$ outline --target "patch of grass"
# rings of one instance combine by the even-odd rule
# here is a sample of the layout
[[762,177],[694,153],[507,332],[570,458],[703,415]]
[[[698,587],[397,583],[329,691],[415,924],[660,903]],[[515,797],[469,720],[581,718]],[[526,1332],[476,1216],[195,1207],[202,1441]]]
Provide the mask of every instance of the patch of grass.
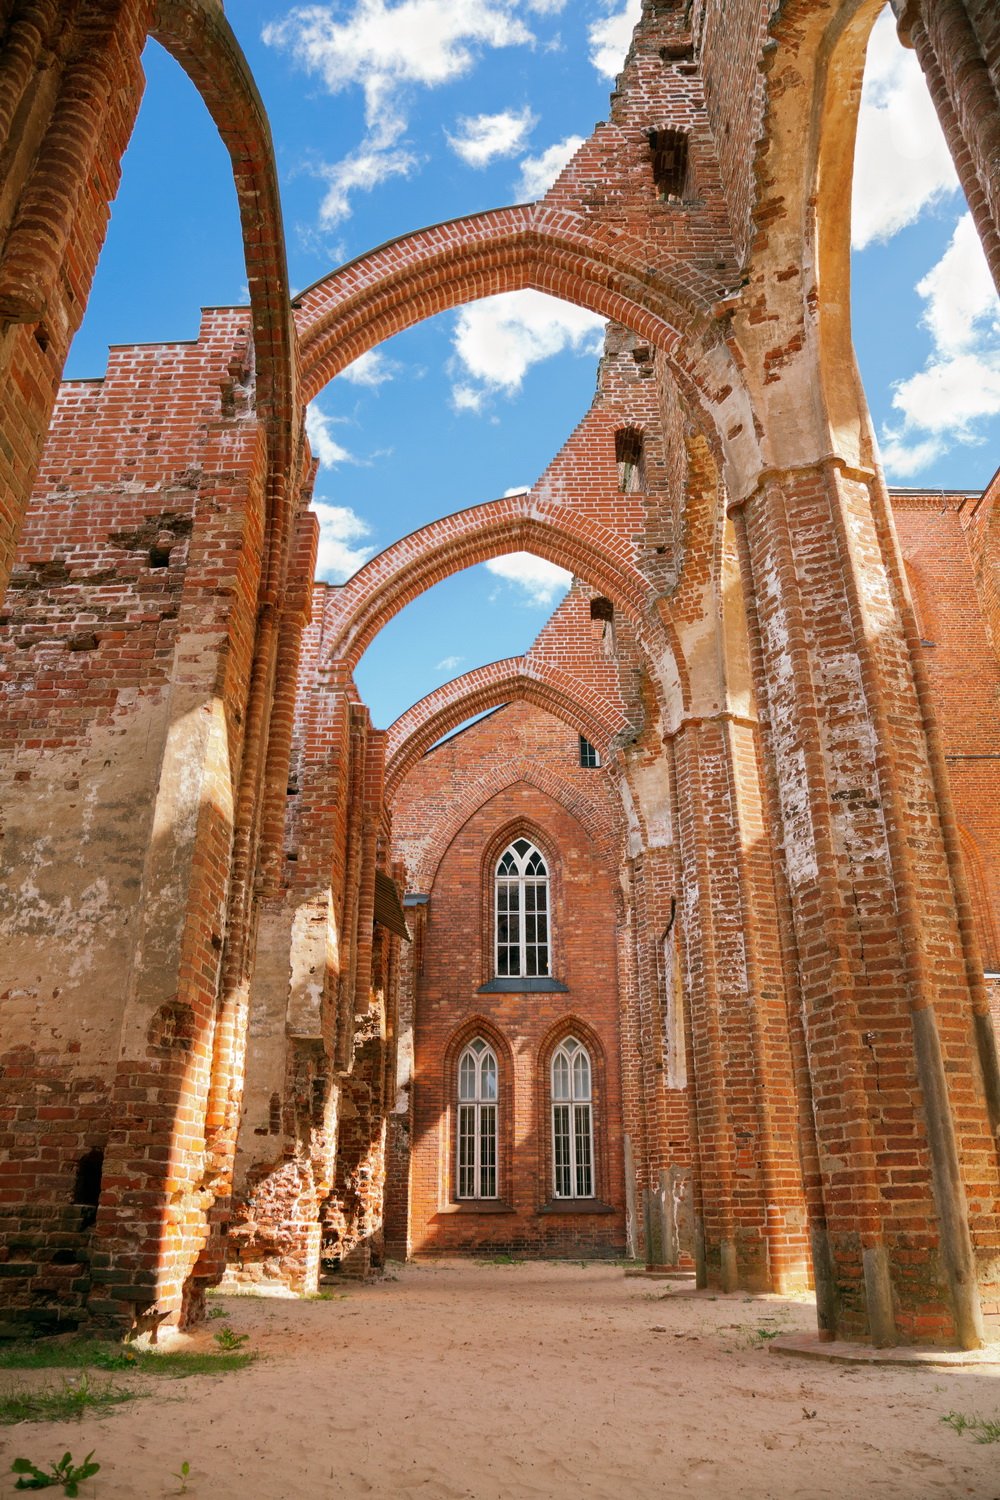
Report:
[[213,1306],[208,1309],[207,1316],[207,1320],[218,1320],[226,1317],[226,1312],[224,1308],[217,1306]]
[[65,1379],[61,1386],[31,1391],[20,1391],[10,1388],[0,1396],[0,1425],[10,1425],[26,1421],[33,1422],[56,1421],[81,1418],[85,1413],[102,1410],[137,1399],[144,1393],[111,1382],[101,1385],[92,1383],[86,1373],[75,1379]]
[[512,1255],[503,1253],[500,1253],[495,1255],[483,1258],[483,1263],[489,1265],[505,1266],[514,1265],[524,1265],[525,1261]]
[[960,1435],[967,1431],[971,1432],[977,1442],[983,1444],[989,1444],[1000,1442],[1000,1419],[991,1420],[955,1412],[951,1412],[941,1418],[942,1422],[952,1427],[955,1432]]
[[250,1352],[197,1352],[142,1349],[94,1340],[82,1339],[64,1342],[56,1340],[13,1344],[0,1348],[0,1369],[97,1369],[115,1372],[133,1372],[178,1377],[202,1374],[213,1374],[245,1368],[256,1357]]

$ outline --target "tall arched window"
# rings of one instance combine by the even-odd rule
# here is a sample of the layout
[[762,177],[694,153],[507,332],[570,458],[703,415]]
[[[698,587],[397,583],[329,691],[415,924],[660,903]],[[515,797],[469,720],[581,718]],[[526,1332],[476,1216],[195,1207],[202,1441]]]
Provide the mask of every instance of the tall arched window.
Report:
[[551,1070],[554,1194],[558,1198],[585,1198],[594,1196],[592,1090],[592,1069],[589,1055],[580,1042],[570,1036],[558,1047],[552,1059]]
[[549,881],[547,866],[539,850],[525,838],[517,838],[504,852],[497,863],[495,883],[496,945],[496,974],[500,977],[536,977],[549,975],[548,885]]
[[493,1050],[481,1037],[477,1037],[463,1050],[458,1069],[457,1194],[460,1199],[488,1199],[497,1197],[498,1141],[497,1117],[498,1099],[498,1064]]

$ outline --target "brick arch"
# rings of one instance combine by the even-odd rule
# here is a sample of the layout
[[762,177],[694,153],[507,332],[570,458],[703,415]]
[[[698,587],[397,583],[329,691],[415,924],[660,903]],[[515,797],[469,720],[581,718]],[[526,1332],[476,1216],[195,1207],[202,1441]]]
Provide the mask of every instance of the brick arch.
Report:
[[512,700],[521,699],[557,716],[591,741],[606,758],[614,738],[630,734],[633,728],[620,709],[570,675],[544,663],[529,662],[523,657],[504,659],[476,669],[446,683],[408,709],[387,730],[385,795],[388,802],[411,766],[444,735],[478,713]]
[[604,224],[598,237],[585,219],[541,203],[498,209],[449,221],[397,238],[331,273],[296,299],[296,325],[300,340],[304,397],[310,401],[335,375],[373,346],[421,320],[467,302],[504,292],[533,288],[567,300],[620,323],[664,350],[677,365],[677,376],[690,388],[696,388],[681,348],[686,333],[710,328],[709,314],[720,289],[696,267],[685,264],[652,272],[647,248],[623,231]]
[[486,802],[513,786],[522,783],[532,786],[549,797],[579,822],[594,845],[609,858],[625,830],[614,816],[613,803],[604,806],[566,778],[523,756],[516,759],[492,765],[486,773],[464,788],[461,798],[450,806],[427,841],[419,863],[409,874],[417,891],[430,891],[444,855],[464,826]]
[[415,598],[446,577],[491,558],[524,549],[563,567],[608,596],[634,623],[641,634],[654,593],[632,561],[633,543],[628,539],[566,505],[536,499],[528,492],[475,506],[433,522],[393,544],[362,567],[344,586],[330,595],[327,611],[328,659],[345,659],[352,671],[378,631]]
[[268,429],[271,514],[281,537],[287,533],[292,511],[284,492],[295,447],[297,404],[295,369],[295,339],[277,170],[268,120],[249,65],[217,0],[156,0],[150,34],[178,61],[201,95],[231,159],[239,207],[250,298],[255,367],[257,410]]

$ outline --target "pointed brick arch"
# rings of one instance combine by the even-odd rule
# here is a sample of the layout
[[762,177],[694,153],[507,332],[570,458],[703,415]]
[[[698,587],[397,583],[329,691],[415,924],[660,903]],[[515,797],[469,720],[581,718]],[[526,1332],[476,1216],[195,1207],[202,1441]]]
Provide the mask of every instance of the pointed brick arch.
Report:
[[604,594],[632,620],[641,634],[654,593],[632,561],[633,543],[590,517],[565,505],[537,499],[528,492],[466,509],[435,521],[395,543],[365,565],[340,589],[331,593],[327,611],[328,659],[345,658],[352,671],[378,631],[411,601],[443,579],[490,558],[524,549],[565,568]]
[[589,796],[568,777],[561,777],[550,769],[525,757],[495,763],[481,776],[464,788],[461,798],[450,806],[428,833],[419,862],[408,874],[415,890],[430,892],[439,864],[453,841],[467,821],[493,797],[515,785],[527,784],[550,797],[580,823],[595,846],[608,858],[612,858],[625,832],[620,807],[616,818],[613,800]]
[[[664,350],[675,364],[677,377],[700,403],[710,394],[687,366],[688,356],[682,349],[686,336],[711,329],[710,311],[720,292],[716,284],[692,264],[662,266],[654,272],[643,244],[611,225],[596,227],[571,212],[547,207],[544,202],[494,210],[431,226],[390,242],[336,270],[302,294],[295,303],[305,400],[312,399],[333,377],[372,346],[426,318],[459,305],[496,294],[528,288],[544,291],[617,321]],[[717,354],[727,360],[717,339]]]
[[584,735],[606,756],[614,737],[630,735],[633,728],[619,708],[580,683],[572,676],[544,663],[529,662],[523,657],[502,659],[451,680],[415,704],[395,721],[387,731],[386,796],[388,801],[411,766],[444,735],[468,719],[488,709],[516,699],[527,701],[559,718]]

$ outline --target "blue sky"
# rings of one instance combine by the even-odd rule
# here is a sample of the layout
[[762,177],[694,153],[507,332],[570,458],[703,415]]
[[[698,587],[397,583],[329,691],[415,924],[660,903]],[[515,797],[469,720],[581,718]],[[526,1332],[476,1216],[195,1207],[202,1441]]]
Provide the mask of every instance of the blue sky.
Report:
[[[639,0],[365,0],[295,8],[276,0],[242,0],[228,10],[269,112],[280,171],[292,285],[304,288],[341,261],[401,232],[460,214],[536,197],[605,111]],[[339,582],[375,551],[429,520],[530,483],[556,452],[592,400],[601,327],[591,314],[533,293],[518,293],[441,315],[389,341],[331,384],[313,406],[310,435],[322,463],[316,495],[323,531],[320,575]],[[1000,462],[1000,340],[996,299],[912,52],[901,50],[888,17],[873,33],[861,123],[854,215],[854,327],[859,359],[890,483],[981,489]],[[201,305],[241,303],[247,291],[229,162],[197,94],[174,62],[152,43],[146,54],[148,85],[85,323],[71,350],[68,377],[101,375],[108,344],[193,337]],[[358,685],[381,726],[451,675],[527,648],[559,596],[566,580],[548,564],[513,557],[464,572],[418,599],[381,633],[358,668]]]

